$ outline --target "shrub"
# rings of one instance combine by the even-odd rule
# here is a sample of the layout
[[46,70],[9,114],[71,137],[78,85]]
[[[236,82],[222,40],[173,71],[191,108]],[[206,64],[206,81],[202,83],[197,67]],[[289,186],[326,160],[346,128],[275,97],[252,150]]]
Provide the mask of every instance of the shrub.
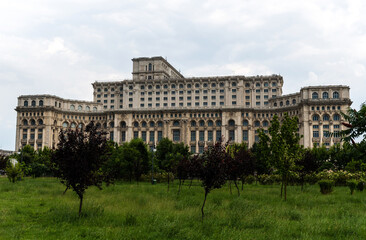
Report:
[[351,195],[353,195],[355,189],[356,189],[358,182],[355,180],[351,180],[347,181],[347,186],[349,187]]
[[252,175],[250,175],[245,178],[245,183],[250,184],[254,183],[256,180],[254,176]]
[[333,191],[334,183],[333,181],[329,180],[322,180],[318,182],[319,186],[320,186],[320,190],[322,194],[328,194],[332,192]]
[[357,188],[358,191],[363,191],[365,186],[365,180],[361,179],[358,183],[356,188]]
[[9,181],[13,183],[19,179],[23,176],[23,172],[22,171],[19,163],[15,163],[17,164],[9,164],[5,171],[9,180]]

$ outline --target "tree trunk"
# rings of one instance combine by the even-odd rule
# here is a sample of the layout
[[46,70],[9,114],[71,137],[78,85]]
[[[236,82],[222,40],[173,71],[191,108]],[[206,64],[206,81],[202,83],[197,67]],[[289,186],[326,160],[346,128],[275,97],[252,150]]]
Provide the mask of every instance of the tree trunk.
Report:
[[232,194],[231,181],[229,181],[229,186],[231,196]]
[[168,192],[169,190],[170,185],[169,187],[170,183],[169,171],[167,177],[168,175]]
[[240,191],[238,187],[237,182],[238,181],[234,180],[234,183],[238,193],[238,196],[240,196]]
[[202,216],[202,220],[203,222],[204,214],[204,208],[207,197],[208,192],[209,191],[205,190],[205,195],[203,204],[201,210]]
[[284,199],[286,202],[287,198],[287,178],[288,180],[287,175],[286,173],[285,179],[284,194]]
[[281,186],[281,198],[282,200],[283,192],[284,178],[285,177],[282,177]]
[[63,193],[64,196],[65,194],[69,188],[68,186],[67,186]]
[[181,179],[179,179],[179,183],[178,196],[180,193],[182,183]]
[[243,192],[244,180],[245,179],[242,179],[241,182],[241,189]]
[[192,177],[190,183],[189,188],[191,188],[193,180],[193,179]]
[[79,195],[80,200],[79,211],[79,218],[81,215],[82,206],[83,200],[83,195]]

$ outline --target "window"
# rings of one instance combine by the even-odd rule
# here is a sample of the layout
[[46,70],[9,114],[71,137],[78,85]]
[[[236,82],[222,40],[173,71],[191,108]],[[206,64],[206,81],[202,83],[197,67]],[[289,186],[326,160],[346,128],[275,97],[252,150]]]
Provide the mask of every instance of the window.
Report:
[[142,139],[145,143],[146,141],[146,131],[142,131]]
[[254,124],[255,127],[260,127],[260,122],[259,121],[255,121]]
[[204,131],[199,131],[199,141],[204,141]]
[[134,131],[133,133],[134,139],[137,139],[138,137],[138,131]]
[[236,105],[236,101],[232,101],[232,105]]
[[235,121],[233,120],[229,120],[228,125],[231,126],[235,126]]
[[243,130],[243,141],[248,141],[248,130]]
[[208,139],[207,140],[209,141],[213,141],[213,132],[214,131],[210,130],[208,132]]
[[334,127],[333,125],[334,129],[339,129],[340,127],[340,125],[334,125]]
[[319,121],[319,115],[315,114],[315,116],[314,114],[312,118],[313,120],[314,121]]
[[322,97],[324,99],[328,99],[329,97],[328,92],[323,92]]
[[39,106],[43,106],[43,100],[40,100],[39,102]]
[[263,127],[268,127],[269,124],[268,121],[263,121],[263,125],[262,123]]
[[313,129],[319,129],[319,125],[313,125]]
[[323,137],[327,138],[330,137],[329,131],[323,131]]
[[216,126],[220,127],[221,126],[222,126],[221,120],[217,120],[216,122]]
[[176,126],[180,126],[180,125],[179,121],[174,121],[173,124],[173,126],[178,127]]
[[330,118],[328,114],[324,114],[326,115],[323,115],[323,121],[329,121]]
[[127,132],[123,131],[121,133],[121,138],[122,142],[125,142],[126,140],[126,133]]
[[173,132],[173,141],[178,142],[180,141],[180,130],[178,129],[174,129]]
[[317,92],[313,92],[312,95],[312,99],[318,99],[318,93]]
[[334,99],[338,99],[339,97],[339,93],[337,92],[333,92],[333,97]]
[[196,146],[191,146],[191,153],[196,153]]
[[216,133],[216,141],[221,141],[222,137],[221,130],[217,130]]
[[162,132],[163,131],[158,131],[158,140],[157,138],[158,142],[160,142],[163,137]]
[[235,131],[233,130],[229,130],[229,141],[235,141]]
[[334,116],[333,114],[333,120],[335,121],[339,121],[340,119],[340,115],[339,114],[335,114]]
[[272,89],[272,92],[276,92],[278,90],[276,89]]
[[205,122],[202,120],[199,121],[199,126],[205,126]]
[[248,120],[244,120],[243,122],[243,126],[248,126]]
[[208,125],[209,127],[213,126],[213,121],[211,120],[208,121]]
[[191,141],[194,142],[196,141],[196,131],[191,131]]
[[319,136],[319,131],[313,131],[313,136],[314,138],[318,138]]

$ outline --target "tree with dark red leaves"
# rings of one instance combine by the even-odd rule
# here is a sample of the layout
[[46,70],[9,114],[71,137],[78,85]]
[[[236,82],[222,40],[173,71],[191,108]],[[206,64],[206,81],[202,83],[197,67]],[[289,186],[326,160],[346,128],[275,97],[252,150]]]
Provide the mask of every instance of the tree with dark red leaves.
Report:
[[178,163],[176,173],[179,180],[179,187],[178,194],[179,194],[181,190],[181,186],[184,182],[187,178],[188,179],[191,163],[189,157],[182,157]]
[[101,189],[102,183],[105,179],[105,175],[101,169],[106,160],[105,155],[107,151],[107,143],[104,132],[99,131],[92,121],[91,123],[87,125],[85,130],[81,129],[60,131],[58,149],[52,154],[52,163],[55,174],[67,188],[70,188],[74,190],[80,199],[79,210],[79,215],[80,217],[82,207],[84,192],[90,186],[95,186]]
[[221,142],[217,142],[215,145],[207,148],[200,157],[200,164],[199,177],[201,181],[205,191],[205,195],[203,204],[201,209],[202,215],[202,221],[204,216],[204,208],[208,193],[212,190],[220,188],[225,184],[227,176],[226,177],[227,170],[226,166],[227,159],[231,157],[226,151],[227,144],[223,145]]

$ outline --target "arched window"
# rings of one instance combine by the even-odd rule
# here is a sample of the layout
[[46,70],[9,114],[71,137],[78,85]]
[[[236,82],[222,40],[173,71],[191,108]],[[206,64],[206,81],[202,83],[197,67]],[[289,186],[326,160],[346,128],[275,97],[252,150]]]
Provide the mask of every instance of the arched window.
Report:
[[196,88],[199,88],[200,86],[197,82],[195,85]]
[[34,119],[31,119],[30,121],[30,125],[34,126],[35,124],[36,126],[36,123]]
[[191,84],[187,84],[187,88],[191,88]]
[[290,103],[290,101],[288,99],[286,102],[286,105],[289,105]]
[[260,122],[259,121],[255,121],[254,124],[255,127],[260,127]]
[[114,122],[110,122],[110,125],[109,123],[110,128],[114,128]]
[[141,90],[144,90],[145,88],[144,84],[143,86],[142,84],[140,87]]
[[22,123],[25,127],[26,126],[28,125],[28,122],[25,118]]
[[24,106],[27,107],[28,107],[28,101],[24,101]]
[[208,84],[206,83],[204,83],[203,86],[205,88],[207,88]]
[[313,92],[312,95],[312,99],[318,99],[318,93],[317,92]]
[[263,121],[263,127],[268,127],[269,124],[268,121]]
[[216,126],[222,126],[222,124],[221,120],[217,120],[216,122]]
[[73,105],[71,105],[70,108],[70,110],[75,110],[75,106]]
[[164,85],[163,88],[166,89],[168,88],[168,85]]
[[152,64],[150,62],[148,65],[148,71],[152,71]]
[[141,123],[142,127],[146,127],[147,125],[148,124],[144,121]]
[[326,115],[323,115],[323,121],[329,121],[330,117],[328,114],[324,114]]
[[36,101],[34,100],[32,100],[31,105],[32,107],[36,106]]
[[86,111],[90,111],[90,107],[88,106],[86,106]]
[[126,122],[124,121],[123,120],[120,124],[121,128],[126,128]]
[[277,102],[275,102],[274,105],[274,107],[277,107]]
[[260,83],[256,83],[256,87],[260,87]]
[[97,107],[93,107],[93,111],[96,112],[97,111]]
[[38,120],[38,125],[43,125],[43,120],[41,119]]
[[243,120],[243,126],[248,126],[249,124],[248,120]]
[[79,129],[83,129],[83,124],[81,122],[78,126]]
[[181,89],[185,88],[184,87],[183,84],[180,84],[179,87]]
[[293,99],[292,102],[292,104],[296,104],[296,99]]
[[148,89],[152,89],[152,85],[148,85]]
[[39,106],[43,106],[43,100],[40,100],[39,102]]
[[338,114],[334,114],[333,117],[334,122],[335,121],[339,121],[340,119],[340,115]]
[[215,88],[217,86],[215,85],[217,84],[213,83],[212,82],[211,87]]
[[339,93],[337,92],[333,92],[333,98],[335,99],[339,99]]
[[175,89],[176,87],[175,83],[174,85],[173,83],[171,86],[172,89]]
[[204,126],[205,124],[206,123],[202,120],[199,121],[199,126]]
[[103,128],[106,129],[107,127],[107,123],[103,123]]
[[329,96],[328,92],[323,92],[322,97],[324,99],[328,99],[329,97]]
[[134,122],[133,126],[135,127],[139,127],[139,123],[138,122]]
[[67,128],[68,127],[68,123],[66,122],[65,121],[62,125],[63,128]]
[[82,110],[82,106],[80,104],[78,107],[79,112],[80,111]]
[[228,125],[231,126],[235,126],[235,121],[231,119],[230,121],[229,119]]
[[100,129],[101,128],[101,124],[99,123],[96,124],[97,129]]
[[71,128],[76,128],[76,124],[75,123],[71,123]]
[[173,124],[173,126],[180,126],[180,125],[179,121],[174,121]]
[[163,122],[162,121],[158,121],[158,127],[163,127]]
[[154,127],[155,125],[156,124],[152,121],[150,121],[149,125],[151,126],[149,127]]
[[194,127],[196,126],[196,122],[195,121],[191,121],[191,126]]
[[315,114],[314,116],[313,114],[312,120],[315,121],[319,121],[319,115]]
[[283,106],[283,102],[281,100],[280,105],[281,106]]
[[208,126],[211,126],[209,127],[213,126],[213,122],[214,121],[210,120],[207,122]]

